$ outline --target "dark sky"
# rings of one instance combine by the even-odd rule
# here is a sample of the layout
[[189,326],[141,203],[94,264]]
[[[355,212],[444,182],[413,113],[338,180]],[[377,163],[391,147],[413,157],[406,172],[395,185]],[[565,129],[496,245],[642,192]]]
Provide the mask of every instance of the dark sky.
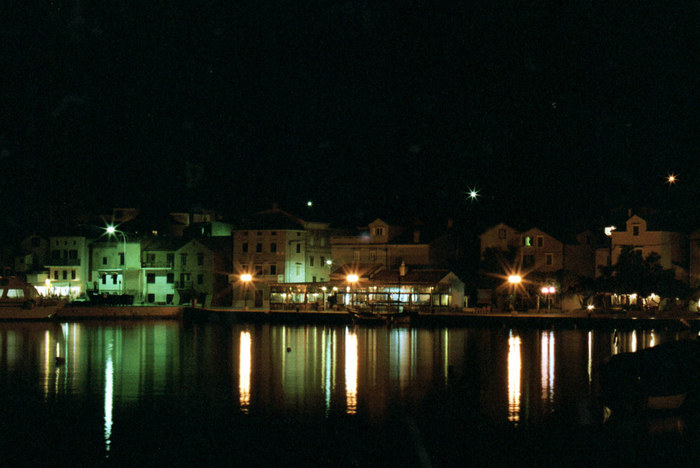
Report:
[[[562,227],[602,221],[610,208],[650,205],[666,208],[672,202],[696,210],[698,195],[700,6],[687,1],[650,2],[378,1],[208,1],[30,2],[7,0],[2,6],[0,181],[13,201],[3,209],[41,204],[77,204],[93,209],[115,206],[181,207],[194,203],[238,214],[268,207],[275,200],[282,208],[304,215],[304,202],[314,200],[314,217],[352,224],[383,216],[455,217],[481,225],[501,220]],[[471,186],[480,189],[479,203],[470,203],[464,194]],[[680,176],[671,191],[663,179],[672,171]]]

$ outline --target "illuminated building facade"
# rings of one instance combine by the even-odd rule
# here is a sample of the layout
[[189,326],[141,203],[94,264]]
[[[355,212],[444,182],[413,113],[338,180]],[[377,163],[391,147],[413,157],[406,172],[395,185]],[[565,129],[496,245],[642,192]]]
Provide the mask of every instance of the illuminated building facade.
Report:
[[85,236],[58,236],[49,238],[49,257],[47,261],[48,278],[50,282],[49,293],[53,295],[66,296],[77,298],[84,294],[87,288],[89,271],[89,241]]
[[[329,280],[331,267],[328,261],[331,260],[330,231],[328,223],[318,222],[309,222],[281,210],[275,206],[271,209],[257,213],[243,222],[239,228],[233,231],[234,305],[243,305],[248,293],[252,299],[248,304],[257,307],[267,306],[266,302],[269,297],[269,289],[271,285],[292,283],[322,283]],[[236,276],[247,272],[253,276],[253,285],[235,287]]]
[[647,221],[638,215],[632,215],[627,219],[624,231],[619,228],[611,231],[610,239],[611,245],[609,249],[600,249],[596,257],[598,262],[604,261],[606,263],[596,265],[596,270],[599,271],[599,266],[608,265],[608,255],[612,254],[611,263],[616,264],[623,248],[628,247],[641,252],[643,259],[653,252],[660,256],[659,264],[665,269],[673,269],[677,280],[688,281],[688,273],[686,265],[687,260],[686,253],[686,235],[679,232],[656,230],[650,230]]
[[357,234],[334,235],[331,239],[333,263],[337,265],[379,264],[389,268],[396,268],[403,262],[408,265],[428,265],[432,264],[431,251],[431,245],[424,241],[422,229],[418,226],[408,229],[388,223],[381,219],[376,219]]

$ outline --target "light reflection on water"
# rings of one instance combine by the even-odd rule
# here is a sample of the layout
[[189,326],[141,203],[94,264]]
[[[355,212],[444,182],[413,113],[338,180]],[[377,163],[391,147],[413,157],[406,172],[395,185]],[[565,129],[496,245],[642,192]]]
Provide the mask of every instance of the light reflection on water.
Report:
[[[205,401],[217,408],[232,407],[247,417],[263,414],[287,414],[326,418],[339,414],[382,423],[396,404],[423,411],[427,396],[454,395],[457,402],[478,406],[479,414],[495,424],[519,425],[538,422],[543,416],[589,395],[594,387],[596,366],[610,355],[649,347],[676,337],[655,331],[541,330],[442,328],[433,329],[326,326],[299,326],[196,324],[187,326],[175,321],[156,322],[18,323],[0,323],[0,397],[13,398],[36,390],[46,404],[69,397],[78,402],[98,401],[104,410],[99,421],[85,420],[83,424],[101,426],[105,457],[113,454],[120,435],[130,428],[120,426],[120,416],[137,407],[144,418],[159,418],[158,411],[143,403],[163,399],[181,406],[184,414]],[[56,362],[57,355],[65,359],[65,363]]]

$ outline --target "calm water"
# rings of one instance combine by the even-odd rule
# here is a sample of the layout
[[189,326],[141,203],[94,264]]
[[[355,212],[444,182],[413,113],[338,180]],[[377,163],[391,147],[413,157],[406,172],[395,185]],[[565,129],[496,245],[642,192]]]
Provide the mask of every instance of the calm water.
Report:
[[669,415],[602,424],[602,410],[595,399],[596,365],[616,352],[631,351],[678,338],[660,331],[564,330],[459,328],[437,329],[221,324],[185,324],[175,321],[154,322],[0,323],[0,453],[3,466],[32,465],[72,466],[119,465],[282,466],[299,465],[372,466],[556,465],[697,464],[698,425],[694,415]]

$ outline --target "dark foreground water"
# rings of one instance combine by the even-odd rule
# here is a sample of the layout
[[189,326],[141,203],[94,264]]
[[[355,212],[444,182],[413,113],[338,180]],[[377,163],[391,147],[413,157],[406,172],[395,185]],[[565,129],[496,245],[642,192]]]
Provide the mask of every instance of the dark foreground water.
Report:
[[565,330],[458,328],[445,329],[373,328],[334,326],[296,326],[136,321],[132,322],[36,323],[0,323],[0,459],[3,466],[470,466],[628,466],[700,466],[698,418],[693,413],[646,415],[603,422],[603,411],[595,397],[597,365],[612,354],[639,349],[678,338],[662,331]]

